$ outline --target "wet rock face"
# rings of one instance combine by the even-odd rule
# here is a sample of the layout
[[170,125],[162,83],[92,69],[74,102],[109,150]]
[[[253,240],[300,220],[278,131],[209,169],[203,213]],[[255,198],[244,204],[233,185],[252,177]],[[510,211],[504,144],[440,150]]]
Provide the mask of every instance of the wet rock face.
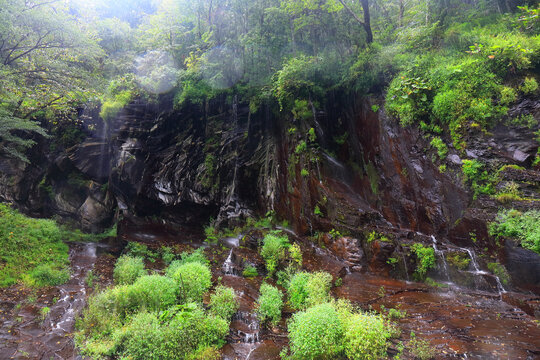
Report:
[[507,240],[505,244],[504,255],[504,264],[516,286],[535,292],[536,294],[540,294],[540,255],[537,254],[531,251],[517,246],[511,241]]

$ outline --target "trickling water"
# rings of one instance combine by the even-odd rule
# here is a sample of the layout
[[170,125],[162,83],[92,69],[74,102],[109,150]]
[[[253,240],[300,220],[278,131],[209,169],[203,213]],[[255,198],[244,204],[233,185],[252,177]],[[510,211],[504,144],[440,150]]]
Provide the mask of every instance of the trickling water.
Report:
[[432,234],[431,237],[433,244],[433,248],[436,254],[441,260],[442,262],[444,275],[448,281],[451,281],[450,277],[447,263],[444,254],[444,252],[438,249],[437,246],[437,241],[436,239]]
[[405,254],[402,254],[402,258],[404,265],[405,272],[407,281],[411,280],[409,279],[407,263],[405,256]]
[[458,249],[462,251],[467,252],[471,260],[471,263],[474,269],[474,271],[469,272],[477,276],[489,276],[494,278],[497,286],[497,290],[499,294],[505,293],[506,291],[504,288],[500,279],[497,275],[489,273],[480,269],[474,250],[468,249],[469,248],[455,247]]
[[233,249],[231,249],[227,258],[223,264],[222,268],[225,275],[236,276],[238,275],[233,261]]

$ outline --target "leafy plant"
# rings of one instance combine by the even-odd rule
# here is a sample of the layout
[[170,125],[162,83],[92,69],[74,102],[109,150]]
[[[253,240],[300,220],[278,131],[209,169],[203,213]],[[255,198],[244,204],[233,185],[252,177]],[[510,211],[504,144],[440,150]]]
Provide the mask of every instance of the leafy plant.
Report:
[[242,275],[245,277],[249,278],[258,276],[259,275],[257,269],[252,265],[250,265],[248,264],[243,271]]
[[273,326],[277,325],[281,319],[281,310],[283,306],[283,293],[277,288],[273,286],[266,283],[263,283],[260,288],[260,295],[257,301],[256,306],[256,310],[259,318],[262,323],[269,322]]
[[433,248],[429,247],[424,247],[421,243],[416,243],[411,246],[411,249],[415,254],[417,258],[417,264],[415,272],[416,277],[421,280],[425,279],[427,272],[435,266],[436,262],[435,253]]
[[209,267],[198,262],[187,262],[187,263],[180,265],[172,275],[172,279],[176,280],[181,299],[185,302],[202,302],[203,296],[209,289],[211,285],[211,273]]
[[502,284],[507,285],[510,281],[511,278],[506,269],[503,265],[497,262],[491,262],[487,264],[489,270],[498,277],[502,283]]
[[124,255],[117,259],[113,272],[113,276],[115,283],[121,285],[134,283],[137,278],[146,274],[146,271],[144,267],[144,263],[142,257],[133,257],[128,255]]
[[289,246],[289,242],[287,236],[279,236],[275,234],[270,233],[265,236],[263,240],[263,245],[261,249],[260,253],[262,257],[266,263],[266,267],[268,271],[270,276],[275,272],[279,264],[279,262],[285,258],[285,249]]
[[330,289],[332,285],[332,276],[326,272],[306,273],[308,272],[299,272],[292,276],[287,288],[288,298],[290,305],[293,309],[304,309],[308,307],[330,301]]
[[223,319],[228,320],[235,314],[239,307],[237,296],[232,288],[220,285],[216,287],[214,294],[211,295],[210,300],[210,313],[216,316],[222,317]]
[[503,210],[499,212],[495,221],[489,224],[489,234],[498,238],[505,237],[515,238],[520,241],[522,247],[533,251],[540,254],[540,228],[538,224],[540,221],[540,211],[536,210],[531,210],[524,213],[516,210]]
[[343,343],[344,329],[338,313],[333,305],[329,303],[324,303],[294,314],[288,326],[291,351],[294,359],[328,359],[336,357],[336,359],[343,350]]

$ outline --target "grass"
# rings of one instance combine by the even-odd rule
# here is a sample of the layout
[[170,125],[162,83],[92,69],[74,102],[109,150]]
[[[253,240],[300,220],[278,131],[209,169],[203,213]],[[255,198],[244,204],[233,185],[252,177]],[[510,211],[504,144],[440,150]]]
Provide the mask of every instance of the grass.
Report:
[[63,241],[63,233],[58,224],[51,220],[29,218],[6,204],[0,204],[0,287],[6,287],[19,282],[28,286],[37,287],[61,284],[69,279],[68,264],[68,247]]

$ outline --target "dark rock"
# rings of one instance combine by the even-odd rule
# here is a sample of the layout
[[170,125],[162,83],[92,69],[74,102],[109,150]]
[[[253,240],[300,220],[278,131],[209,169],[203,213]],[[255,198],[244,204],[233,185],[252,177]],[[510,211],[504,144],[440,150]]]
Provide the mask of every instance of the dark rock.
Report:
[[534,252],[515,245],[513,241],[508,240],[505,242],[503,263],[511,276],[513,284],[517,287],[527,290],[532,291],[538,295],[540,295],[540,255]]

